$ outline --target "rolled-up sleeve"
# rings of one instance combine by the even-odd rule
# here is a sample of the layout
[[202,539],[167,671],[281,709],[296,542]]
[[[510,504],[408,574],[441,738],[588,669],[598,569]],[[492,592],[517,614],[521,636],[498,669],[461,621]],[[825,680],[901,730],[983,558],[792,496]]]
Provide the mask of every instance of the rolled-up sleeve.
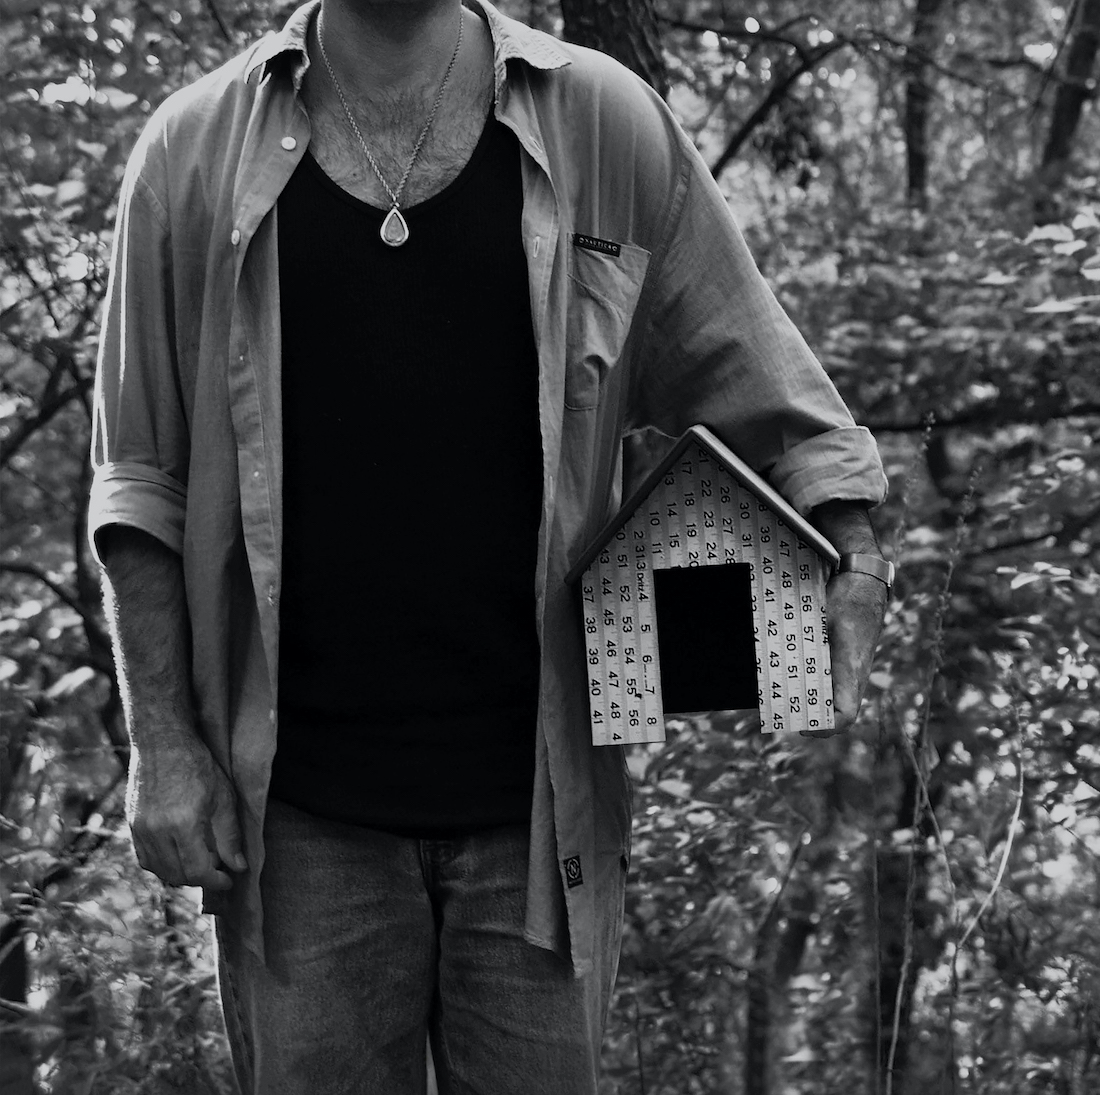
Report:
[[685,168],[658,269],[652,272],[647,330],[643,338],[642,364],[634,390],[636,426],[653,426],[674,437],[696,423],[706,424],[804,514],[826,500],[852,500],[878,504],[885,496],[886,480],[873,436],[856,423],[827,374],[758,271],[725,200],[699,156],[685,139],[683,152]]
[[128,166],[120,194],[107,295],[103,318],[95,387],[92,446],[93,477],[88,520],[92,551],[98,560],[97,533],[110,524],[122,524],[141,529],[182,554],[190,435],[183,404],[174,343],[169,218],[157,191],[165,176],[153,126],[141,138]]

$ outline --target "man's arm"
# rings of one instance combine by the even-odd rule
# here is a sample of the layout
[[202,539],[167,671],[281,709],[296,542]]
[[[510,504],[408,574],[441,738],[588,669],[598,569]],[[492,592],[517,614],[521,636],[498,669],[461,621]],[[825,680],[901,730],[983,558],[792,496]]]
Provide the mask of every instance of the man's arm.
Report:
[[226,872],[246,869],[232,784],[197,734],[193,713],[189,672],[190,639],[181,558],[153,536],[131,527],[112,525],[100,530],[98,542],[105,569],[105,598],[131,745],[127,813],[138,863],[172,885],[200,885],[213,890],[229,890],[233,878]]
[[[685,143],[683,153],[691,169],[678,217],[667,222],[667,248],[654,250],[653,295],[634,381],[629,426],[640,429],[652,426],[674,439],[696,422],[708,426],[814,524],[842,554],[880,555],[867,509],[885,497],[886,479],[872,435],[857,425],[836,388],[757,269],[725,199],[696,152]],[[835,575],[828,584],[826,611],[831,648],[836,731],[813,732],[821,737],[846,730],[855,718],[869,674],[886,604],[886,584],[868,574],[847,572]]]
[[[827,737],[846,731],[855,720],[870,673],[887,603],[887,587],[881,579],[862,573],[836,573],[828,583],[826,611],[830,642],[835,722],[835,730],[805,732],[804,736]],[[867,502],[831,501],[815,507],[808,519],[842,554],[855,553],[882,556],[869,515]]]

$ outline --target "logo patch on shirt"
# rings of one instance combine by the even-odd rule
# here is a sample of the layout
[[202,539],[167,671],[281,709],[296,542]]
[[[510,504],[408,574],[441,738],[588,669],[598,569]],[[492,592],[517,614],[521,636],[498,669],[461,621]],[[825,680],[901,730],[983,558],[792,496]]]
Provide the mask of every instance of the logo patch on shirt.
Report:
[[572,856],[563,860],[563,866],[565,871],[567,886],[569,888],[574,888],[583,884],[580,856]]
[[573,233],[573,240],[574,246],[594,251],[615,257],[619,257],[621,253],[621,244],[591,236],[578,233]]

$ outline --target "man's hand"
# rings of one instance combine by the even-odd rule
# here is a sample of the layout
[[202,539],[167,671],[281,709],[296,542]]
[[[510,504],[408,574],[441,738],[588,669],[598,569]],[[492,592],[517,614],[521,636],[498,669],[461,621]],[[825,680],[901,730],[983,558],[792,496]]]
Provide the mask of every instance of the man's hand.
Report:
[[172,885],[200,885],[212,890],[228,890],[233,884],[228,872],[246,869],[232,783],[197,733],[189,679],[190,633],[182,564],[178,554],[136,527],[110,526],[100,532],[99,543],[105,566],[104,593],[131,745],[127,813],[138,863]]
[[[847,731],[856,718],[871,670],[887,604],[887,587],[879,578],[860,573],[835,573],[826,588],[826,612],[830,646],[835,729],[801,732],[806,737],[829,737]],[[829,502],[811,512],[810,520],[842,554],[851,552],[881,555],[865,504],[846,502]]]
[[806,731],[802,736],[829,737],[846,731],[855,720],[869,676],[883,621],[887,598],[885,584],[876,578],[858,573],[835,574],[826,588],[826,614],[829,633],[835,726],[832,730]]
[[239,872],[248,867],[243,852],[233,787],[228,777],[190,727],[172,733],[170,743],[163,741],[153,748],[131,750],[127,810],[134,848],[140,865],[171,885],[201,886],[214,890],[229,890],[233,881],[227,870]]

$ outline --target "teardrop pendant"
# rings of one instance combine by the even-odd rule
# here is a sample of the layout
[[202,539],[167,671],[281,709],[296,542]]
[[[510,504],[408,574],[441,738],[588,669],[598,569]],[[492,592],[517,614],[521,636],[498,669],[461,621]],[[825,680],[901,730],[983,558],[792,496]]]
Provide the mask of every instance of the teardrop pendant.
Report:
[[409,239],[409,231],[408,226],[398,207],[394,205],[384,219],[380,231],[381,241],[390,246],[395,247],[403,245]]

